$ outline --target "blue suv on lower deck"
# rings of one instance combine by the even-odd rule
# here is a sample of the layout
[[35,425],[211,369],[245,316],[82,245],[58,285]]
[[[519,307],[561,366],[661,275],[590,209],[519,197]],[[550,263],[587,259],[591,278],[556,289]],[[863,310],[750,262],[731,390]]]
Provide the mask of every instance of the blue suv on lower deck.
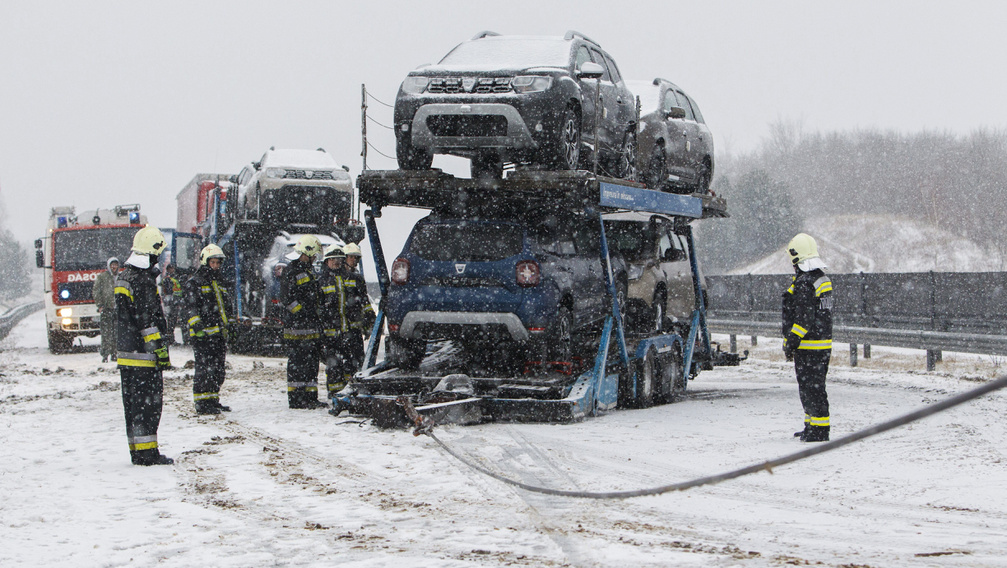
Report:
[[[469,352],[498,352],[503,347],[517,364],[526,360],[571,361],[578,345],[599,330],[610,305],[603,272],[600,251],[600,228],[597,219],[556,212],[521,218],[483,219],[441,217],[434,213],[418,222],[391,268],[391,284],[385,307],[389,328],[386,357],[392,365],[409,368],[417,367],[425,352],[427,340],[457,339]],[[625,297],[626,284],[625,265],[619,258],[612,261],[617,293]]]

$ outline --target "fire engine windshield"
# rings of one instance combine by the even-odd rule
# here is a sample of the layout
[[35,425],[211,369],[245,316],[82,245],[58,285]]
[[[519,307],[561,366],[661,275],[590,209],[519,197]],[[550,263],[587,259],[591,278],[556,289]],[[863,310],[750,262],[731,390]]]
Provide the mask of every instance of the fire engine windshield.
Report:
[[106,269],[108,257],[117,257],[122,264],[128,258],[132,245],[132,239],[138,229],[134,227],[87,229],[57,231],[54,235],[54,256],[53,269],[59,271],[89,270]]

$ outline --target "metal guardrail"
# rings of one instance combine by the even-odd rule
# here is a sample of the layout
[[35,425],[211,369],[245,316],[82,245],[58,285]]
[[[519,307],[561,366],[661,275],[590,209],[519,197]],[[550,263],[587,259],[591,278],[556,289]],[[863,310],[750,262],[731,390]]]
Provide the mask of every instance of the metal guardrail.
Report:
[[[943,351],[948,351],[1007,356],[1007,273],[930,273],[844,274],[832,275],[835,302],[833,340],[851,345],[851,364],[856,364],[857,344],[865,345],[865,357],[869,357],[869,345],[878,345],[927,350],[927,369],[933,370]],[[707,322],[712,332],[739,335],[778,337],[782,335],[780,319],[781,295],[792,279],[789,275],[708,276],[711,311]]]
[[4,339],[9,333],[22,319],[44,307],[44,302],[40,301],[23,305],[8,311],[0,316],[0,340]]

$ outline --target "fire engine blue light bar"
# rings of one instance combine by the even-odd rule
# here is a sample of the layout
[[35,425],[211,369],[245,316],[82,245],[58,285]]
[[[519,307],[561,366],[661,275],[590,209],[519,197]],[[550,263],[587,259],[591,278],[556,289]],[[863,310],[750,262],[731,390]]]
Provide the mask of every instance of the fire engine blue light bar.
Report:
[[695,218],[702,218],[702,201],[698,198],[627,186],[600,182],[600,205],[622,209],[660,213],[672,216],[681,216]]

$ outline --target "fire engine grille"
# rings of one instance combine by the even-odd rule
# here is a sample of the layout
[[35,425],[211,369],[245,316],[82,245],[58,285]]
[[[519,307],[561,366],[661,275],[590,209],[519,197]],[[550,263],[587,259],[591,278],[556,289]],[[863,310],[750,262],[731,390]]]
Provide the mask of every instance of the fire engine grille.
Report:
[[72,303],[86,301],[91,301],[92,297],[93,281],[85,281],[83,282],[66,282],[58,285],[56,294],[58,303]]

